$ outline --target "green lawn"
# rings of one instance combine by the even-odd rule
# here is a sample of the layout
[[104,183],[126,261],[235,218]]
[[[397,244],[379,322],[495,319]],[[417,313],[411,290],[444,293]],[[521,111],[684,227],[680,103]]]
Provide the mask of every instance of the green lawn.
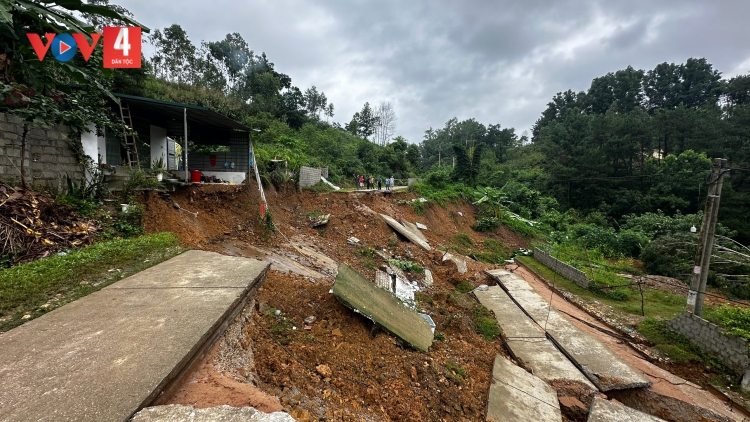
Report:
[[131,238],[103,242],[73,251],[63,256],[57,255],[29,263],[0,270],[0,332],[8,330],[64,304],[89,294],[117,281],[170,258],[184,251],[173,233],[159,233]]
[[[526,256],[515,258],[525,265],[541,278],[588,301],[596,300],[611,306],[615,309],[628,314],[641,315],[641,296],[637,289],[621,288],[630,290],[626,300],[615,300],[605,295],[607,291],[597,292],[579,287],[573,282],[555,273],[532,257]],[[649,289],[644,289],[644,312],[646,317],[653,317],[661,319],[671,319],[681,313],[685,308],[686,297],[659,290]],[[628,279],[617,277],[625,283]]]

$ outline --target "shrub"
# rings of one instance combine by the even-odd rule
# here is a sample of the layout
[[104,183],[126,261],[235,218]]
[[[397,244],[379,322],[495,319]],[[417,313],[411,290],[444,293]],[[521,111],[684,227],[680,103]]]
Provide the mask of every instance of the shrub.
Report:
[[472,284],[466,281],[460,281],[456,287],[456,290],[460,293],[464,294],[465,293],[471,292],[474,288]]
[[415,263],[409,261],[405,261],[394,259],[389,259],[388,261],[390,265],[392,265],[404,271],[422,273],[424,273],[424,268]]
[[500,222],[497,218],[493,217],[480,217],[472,227],[475,231],[480,232],[491,232],[495,230],[500,226]]

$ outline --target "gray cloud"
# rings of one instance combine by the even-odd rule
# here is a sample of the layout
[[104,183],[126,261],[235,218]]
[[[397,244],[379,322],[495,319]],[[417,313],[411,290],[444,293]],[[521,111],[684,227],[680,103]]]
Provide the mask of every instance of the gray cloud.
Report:
[[750,4],[742,0],[707,2],[700,0],[607,0],[513,1],[509,0],[423,1],[320,1],[292,0],[233,2],[227,0],[163,2],[148,0],[112,0],[131,10],[142,23],[156,29],[178,22],[196,44],[203,40],[216,40],[231,32],[240,32],[255,52],[266,52],[278,70],[291,76],[294,84],[304,89],[315,84],[337,106],[335,120],[346,123],[365,102],[393,101],[398,118],[396,133],[418,143],[427,127],[439,128],[453,116],[463,119],[473,117],[486,124],[499,123],[504,127],[515,127],[519,133],[530,128],[555,93],[569,89],[586,90],[594,77],[630,66],[647,70],[662,62],[683,62],[690,57],[704,57],[728,77],[750,70],[750,47],[747,43],[744,28]]

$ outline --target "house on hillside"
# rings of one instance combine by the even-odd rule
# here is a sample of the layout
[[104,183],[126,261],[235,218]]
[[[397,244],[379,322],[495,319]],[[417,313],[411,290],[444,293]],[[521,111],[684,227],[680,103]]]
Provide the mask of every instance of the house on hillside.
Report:
[[[200,170],[202,174],[237,184],[245,181],[252,170],[250,128],[205,107],[114,93],[122,105],[111,104],[118,114],[122,112],[125,122],[137,132],[137,161],[134,155],[128,156],[123,137],[107,134],[98,137],[92,123],[91,131],[81,134],[82,151],[94,160],[118,167],[128,165],[130,161],[145,169],[161,158],[172,176],[190,182],[190,170]],[[63,180],[67,174],[75,180],[84,176],[69,145],[69,132],[65,126],[59,126],[47,130],[33,129],[29,132],[26,158],[24,164],[27,169],[27,179],[30,184],[64,188]],[[10,183],[17,183],[20,179],[20,136],[23,127],[20,118],[0,113],[0,178]],[[184,141],[187,135],[187,149]]]

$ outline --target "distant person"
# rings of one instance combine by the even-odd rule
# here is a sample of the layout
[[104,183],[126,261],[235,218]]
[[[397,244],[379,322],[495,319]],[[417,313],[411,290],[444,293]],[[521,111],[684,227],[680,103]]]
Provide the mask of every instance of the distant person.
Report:
[[364,176],[360,176],[359,181],[359,185],[360,189],[364,189]]
[[375,180],[373,176],[371,174],[368,180],[369,185],[369,189],[374,189]]
[[385,190],[388,191],[390,190],[390,179],[385,179]]
[[358,175],[356,175],[355,178],[355,190],[358,190],[359,188],[359,180],[360,176]]
[[395,180],[393,176],[392,175],[390,179],[390,184],[392,190],[395,186]]
[[382,187],[382,176],[379,176],[377,180],[378,190],[380,191]]

